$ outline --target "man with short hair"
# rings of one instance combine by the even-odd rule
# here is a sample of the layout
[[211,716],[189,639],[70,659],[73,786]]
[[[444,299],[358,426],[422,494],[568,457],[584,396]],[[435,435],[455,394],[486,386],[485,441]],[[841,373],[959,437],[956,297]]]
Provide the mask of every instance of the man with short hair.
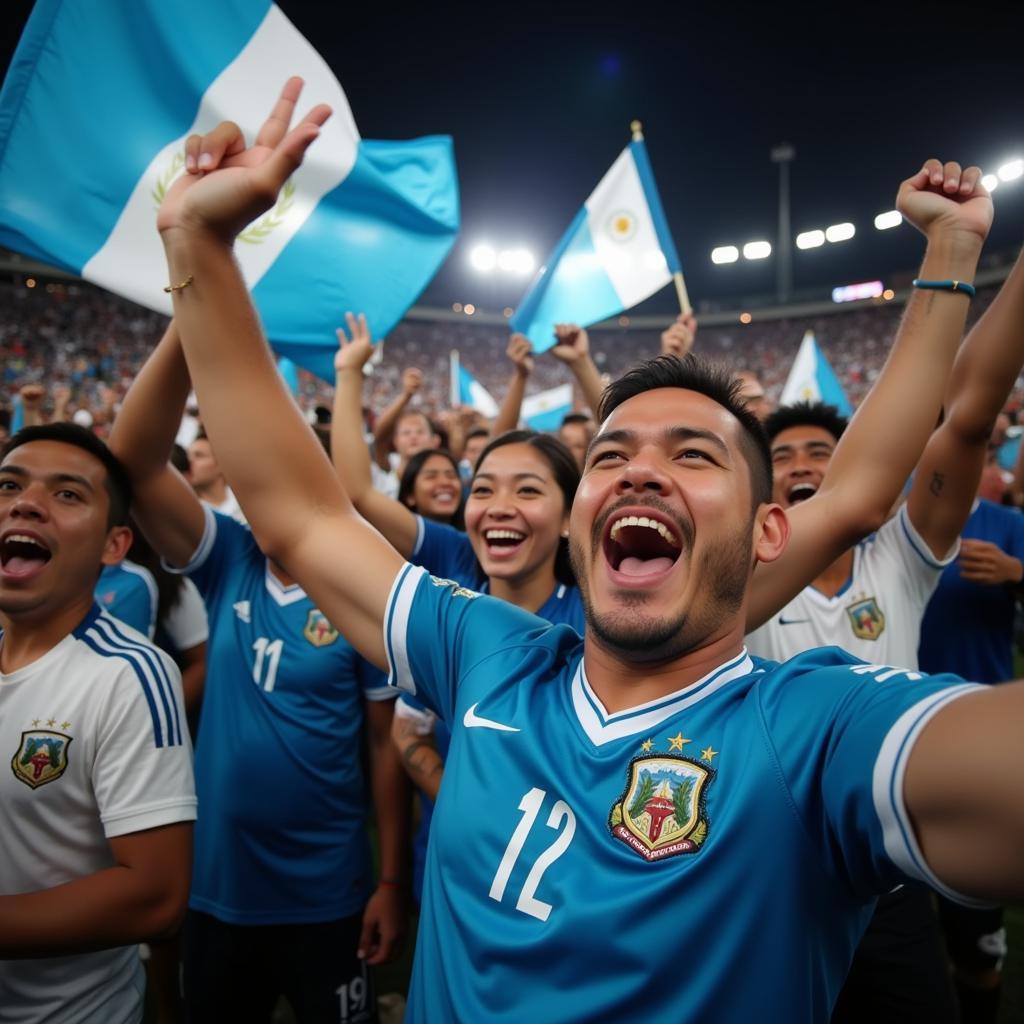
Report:
[[197,496],[215,511],[244,523],[244,515],[219,466],[209,438],[204,431],[200,432],[188,447],[189,470],[187,478]]
[[192,822],[196,815],[189,740],[177,667],[142,635],[111,618],[94,603],[93,590],[101,568],[121,561],[132,542],[127,520],[130,489],[123,471],[99,438],[71,423],[25,427],[3,447],[0,475],[0,748],[11,769],[0,774],[0,1014],[6,1022],[140,1022],[144,981],[136,944],[172,932],[184,911],[191,865]]
[[[218,170],[182,177],[168,192],[158,217],[172,282],[192,274],[200,286],[174,292],[184,350],[201,397],[230,377],[234,386],[208,420],[230,476],[267,548],[303,581],[367,656],[390,667],[396,683],[419,694],[454,727],[445,788],[438,807],[407,1020],[622,1020],[642,1012],[651,1019],[750,1020],[779,1005],[788,1020],[822,1020],[831,1005],[876,895],[909,876],[981,897],[1001,891],[1024,892],[1024,802],[1015,781],[1024,765],[1015,722],[1024,701],[1021,685],[988,692],[948,676],[927,679],[828,650],[811,652],[785,665],[750,661],[742,645],[754,566],[780,558],[789,533],[785,512],[771,501],[771,465],[763,434],[726,375],[705,371],[693,360],[658,359],[610,386],[571,516],[570,545],[587,608],[586,638],[409,566],[358,516],[282,391],[228,241],[273,201],[330,112],[321,105],[286,135],[301,84],[293,78],[249,151],[230,123],[188,141],[187,150]],[[936,244],[930,266],[960,280],[977,255],[991,209],[975,168],[947,184],[931,161],[903,185],[901,201]],[[914,328],[926,331],[956,314],[951,296],[915,305]],[[946,246],[963,232],[964,250]]]

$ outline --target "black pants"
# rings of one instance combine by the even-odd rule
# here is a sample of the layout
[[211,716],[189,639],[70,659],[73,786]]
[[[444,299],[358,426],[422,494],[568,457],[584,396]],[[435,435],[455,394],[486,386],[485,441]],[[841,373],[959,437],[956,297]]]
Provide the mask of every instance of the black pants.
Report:
[[930,889],[909,884],[881,898],[866,932],[855,954],[854,960],[832,1016],[833,1024],[953,1024],[958,1018],[956,1001],[946,964],[945,954]]
[[299,1024],[376,1024],[376,1002],[367,965],[356,957],[361,926],[361,914],[330,922],[303,924],[244,926],[225,923],[209,915],[190,910],[185,924],[183,957],[186,1018],[189,1024],[225,1024],[230,1021],[243,1021],[249,1024],[268,1022],[280,995],[287,997]]

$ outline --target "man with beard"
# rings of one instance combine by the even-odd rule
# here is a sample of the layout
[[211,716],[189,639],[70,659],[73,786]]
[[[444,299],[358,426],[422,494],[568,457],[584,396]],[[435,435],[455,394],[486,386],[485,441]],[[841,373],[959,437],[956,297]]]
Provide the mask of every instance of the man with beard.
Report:
[[[408,1020],[619,1020],[632,1018],[739,1021],[760,1018],[770,1005],[790,1020],[821,1020],[829,1011],[876,896],[909,877],[980,897],[1024,891],[1024,802],[1015,781],[1024,765],[1015,722],[1024,704],[1024,687],[984,688],[857,661],[837,650],[812,651],[783,665],[751,661],[742,644],[753,568],[779,558],[789,535],[785,512],[771,500],[771,460],[759,424],[737,399],[731,381],[691,360],[657,359],[610,386],[571,516],[570,538],[587,609],[586,638],[411,567],[358,517],[279,381],[230,249],[233,236],[269,206],[330,113],[320,106],[288,133],[301,82],[293,79],[250,150],[230,123],[187,142],[187,166],[210,170],[183,176],[168,192],[158,216],[185,354],[229,478],[268,553],[287,567],[367,658],[389,665],[396,683],[423,696],[454,727],[446,785],[437,808]],[[917,211],[935,249],[931,266],[959,280],[973,256],[952,244],[953,194],[962,187],[926,166],[903,187],[926,198]],[[956,315],[950,294],[916,309],[923,330]],[[961,183],[966,197],[976,185],[973,170]]]

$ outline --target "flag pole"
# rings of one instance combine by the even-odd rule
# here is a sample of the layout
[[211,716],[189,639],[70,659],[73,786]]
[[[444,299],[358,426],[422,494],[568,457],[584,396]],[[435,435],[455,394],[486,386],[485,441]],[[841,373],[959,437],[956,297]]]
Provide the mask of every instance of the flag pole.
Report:
[[[672,274],[681,312],[684,316],[692,314],[692,309],[683,275],[680,269]],[[640,142],[644,141],[641,121],[633,120],[630,125],[633,141]]]

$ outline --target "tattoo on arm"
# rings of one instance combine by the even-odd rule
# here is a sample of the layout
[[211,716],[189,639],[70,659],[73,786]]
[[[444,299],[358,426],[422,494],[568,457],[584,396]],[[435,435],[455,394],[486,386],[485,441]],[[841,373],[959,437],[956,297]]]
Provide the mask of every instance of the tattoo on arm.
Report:
[[418,738],[402,748],[402,762],[413,781],[419,784],[442,774],[444,765],[430,739]]
[[945,481],[945,474],[934,472],[930,484],[930,491],[932,495],[938,497],[941,493],[944,487]]

